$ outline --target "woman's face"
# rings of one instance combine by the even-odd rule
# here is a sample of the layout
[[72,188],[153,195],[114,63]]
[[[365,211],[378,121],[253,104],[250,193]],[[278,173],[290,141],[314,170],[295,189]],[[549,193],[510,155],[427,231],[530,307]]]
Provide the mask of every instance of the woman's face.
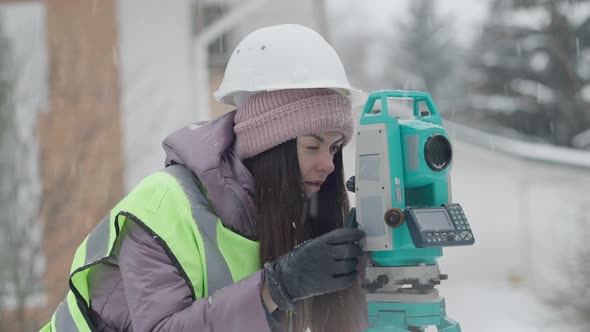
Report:
[[305,190],[308,196],[320,190],[321,186],[328,176],[334,169],[333,157],[341,148],[343,143],[344,137],[340,132],[332,131],[328,131],[320,133],[297,137],[297,150],[300,167]]

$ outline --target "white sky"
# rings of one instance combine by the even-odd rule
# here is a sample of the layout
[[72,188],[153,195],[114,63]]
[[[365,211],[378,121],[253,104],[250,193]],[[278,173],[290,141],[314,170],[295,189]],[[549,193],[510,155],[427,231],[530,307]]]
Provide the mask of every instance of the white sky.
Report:
[[[358,29],[358,24],[364,24],[366,29],[375,32],[381,31],[385,28],[391,27],[393,20],[397,18],[403,18],[406,13],[410,0],[373,0],[367,1],[345,0],[327,0],[327,5],[329,9],[329,14],[332,20],[336,21],[338,17],[342,17],[343,21],[354,22],[348,24],[354,24]],[[484,20],[489,0],[470,1],[460,0],[434,0],[443,16],[452,15],[453,20],[452,24],[457,34],[458,41],[464,43],[474,36],[472,35],[479,29],[478,24]]]

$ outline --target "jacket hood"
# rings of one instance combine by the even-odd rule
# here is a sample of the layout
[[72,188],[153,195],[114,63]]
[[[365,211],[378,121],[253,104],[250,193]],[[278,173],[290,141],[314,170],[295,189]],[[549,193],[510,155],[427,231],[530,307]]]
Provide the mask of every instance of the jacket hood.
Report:
[[253,240],[257,239],[255,220],[255,206],[253,201],[254,183],[253,177],[233,150],[235,135],[233,130],[236,111],[232,111],[210,122],[200,122],[188,125],[168,136],[163,142],[163,146],[166,153],[165,165],[180,164],[191,170],[199,179],[204,187],[206,196],[215,213],[221,220],[224,226],[243,236]]

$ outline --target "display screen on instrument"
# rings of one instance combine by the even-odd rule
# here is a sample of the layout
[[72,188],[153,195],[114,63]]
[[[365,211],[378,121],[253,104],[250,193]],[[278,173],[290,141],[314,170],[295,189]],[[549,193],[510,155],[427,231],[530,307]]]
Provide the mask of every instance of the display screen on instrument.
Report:
[[455,229],[447,213],[446,209],[442,208],[438,209],[418,209],[414,210],[415,215],[417,219],[417,222],[422,232],[423,231],[429,231],[440,230]]

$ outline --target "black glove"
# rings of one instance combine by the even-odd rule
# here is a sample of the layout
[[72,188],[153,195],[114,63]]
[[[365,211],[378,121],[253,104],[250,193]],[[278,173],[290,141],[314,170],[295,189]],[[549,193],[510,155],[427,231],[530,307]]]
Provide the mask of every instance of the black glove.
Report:
[[358,260],[363,253],[357,242],[364,237],[365,233],[361,229],[342,228],[331,231],[319,237],[306,242],[292,251],[275,261],[264,265],[266,281],[272,298],[279,308],[283,310],[293,310],[295,301],[306,298],[336,291],[350,286],[356,277]]

